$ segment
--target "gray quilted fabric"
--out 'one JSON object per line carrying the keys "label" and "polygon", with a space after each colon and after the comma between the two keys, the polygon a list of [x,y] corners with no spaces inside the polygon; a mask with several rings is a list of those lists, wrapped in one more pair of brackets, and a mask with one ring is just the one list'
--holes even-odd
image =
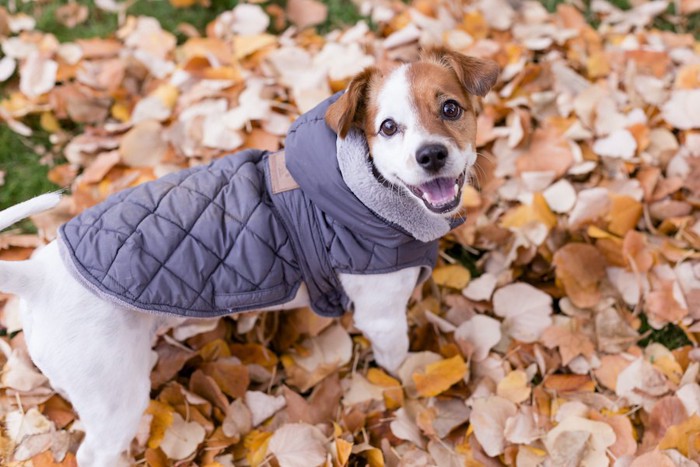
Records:
{"label": "gray quilted fabric", "polygon": [[63,244],[80,276],[98,290],[137,308],[193,316],[210,316],[285,302],[292,298],[301,279],[287,232],[275,218],[266,192],[262,166],[264,152],[251,150],[215,161],[206,166],[185,170],[119,193],[67,223],[61,229]]}
{"label": "gray quilted fabric", "polygon": [[[120,305],[137,310],[193,317],[208,317],[271,306],[292,300],[302,281],[307,285],[313,311],[324,316],[340,316],[349,304],[336,272],[356,274],[386,273],[407,267],[420,266],[426,272],[433,266],[437,256],[437,241],[421,242],[400,227],[385,220],[360,201],[345,184],[336,158],[336,135],[325,124],[323,115],[337,94],[295,121],[286,140],[286,165],[300,188],[273,194],[267,152],[248,150],[123,191],[84,212],[61,227],[59,243],[64,260],[76,277],[93,292]],[[377,293],[381,293],[381,284],[377,284]]]}

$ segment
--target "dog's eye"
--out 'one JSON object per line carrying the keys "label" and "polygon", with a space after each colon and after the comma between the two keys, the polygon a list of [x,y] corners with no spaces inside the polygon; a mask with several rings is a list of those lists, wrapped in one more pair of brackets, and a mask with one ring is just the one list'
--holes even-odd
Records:
{"label": "dog's eye", "polygon": [[456,101],[452,100],[448,100],[443,104],[442,109],[442,115],[444,119],[451,120],[456,120],[460,117],[462,113],[462,109]]}
{"label": "dog's eye", "polygon": [[385,119],[380,126],[380,133],[388,137],[393,136],[398,130],[398,126],[394,120],[390,119]]}

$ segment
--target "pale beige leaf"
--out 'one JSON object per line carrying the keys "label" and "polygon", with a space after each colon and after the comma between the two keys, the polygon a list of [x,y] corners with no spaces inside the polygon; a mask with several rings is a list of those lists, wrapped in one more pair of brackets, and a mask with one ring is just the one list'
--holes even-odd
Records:
{"label": "pale beige leaf", "polygon": [[544,442],[554,465],[577,465],[583,467],[595,467],[607,464],[607,456],[606,449],[614,443],[616,438],[613,429],[605,423],[590,420],[576,416],[569,416],[546,435]]}
{"label": "pale beige leaf", "polygon": [[226,415],[222,423],[222,430],[225,435],[229,437],[239,437],[248,433],[253,428],[252,419],[252,415],[250,410],[246,405],[241,398],[239,398],[229,405]]}
{"label": "pale beige leaf", "polygon": [[322,365],[337,367],[344,365],[350,361],[352,354],[352,341],[348,333],[340,324],[336,324],[323,331],[319,336],[307,339],[302,345],[309,351],[308,354],[303,356],[299,355],[294,357],[295,362],[307,371],[312,372]]}
{"label": "pale beige leaf", "polygon": [[16,443],[18,443],[27,436],[49,432],[55,428],[54,423],[42,414],[35,407],[23,412],[18,410],[10,412],[5,416],[5,426],[8,436]]}
{"label": "pale beige leaf", "polygon": [[507,419],[514,416],[517,412],[516,405],[507,399],[497,396],[491,396],[487,398],[478,398],[474,400],[470,421],[477,439],[484,449],[487,454],[492,457],[497,456],[503,453],[506,446],[506,441],[504,436],[504,432]]}
{"label": "pale beige leaf", "polygon": [[268,447],[268,451],[275,455],[281,467],[312,467],[320,465],[325,461],[327,452],[325,446],[326,442],[325,437],[318,428],[307,424],[298,423],[296,424],[286,424],[276,430],[270,440]]}
{"label": "pale beige leaf", "polygon": [[47,383],[47,378],[37,370],[31,361],[25,349],[14,349],[4,367],[1,379],[3,388],[11,388],[20,391],[30,391]]}
{"label": "pale beige leaf", "polygon": [[552,304],[552,298],[547,294],[526,283],[512,283],[499,289],[494,293],[493,300],[494,311],[497,316],[504,317],[503,328],[504,332],[513,338],[523,342],[535,342],[544,330],[551,324]]}
{"label": "pale beige leaf", "polygon": [[408,441],[421,448],[425,448],[425,441],[422,436],[420,430],[404,408],[400,408],[395,413],[395,419],[390,424],[391,431],[397,438]]}
{"label": "pale beige leaf", "polygon": [[598,155],[627,160],[631,159],[635,154],[637,147],[636,141],[630,132],[624,128],[613,132],[606,137],[598,140],[593,144],[593,149]]}
{"label": "pale beige leaf", "polygon": [[259,391],[246,391],[245,396],[245,403],[251,414],[251,422],[253,427],[257,426],[280,410],[285,407],[286,403],[284,396],[271,396]]}
{"label": "pale beige leaf", "polygon": [[55,85],[58,68],[58,64],[53,60],[45,58],[38,51],[30,54],[26,61],[20,68],[20,91],[29,97],[37,97],[50,91]]}
{"label": "pale beige leaf", "polygon": [[201,425],[195,422],[186,422],[179,413],[173,411],[173,419],[172,423],[166,430],[159,447],[169,458],[177,460],[185,459],[194,453],[199,445],[205,438],[205,430]]}
{"label": "pale beige leaf", "polygon": [[478,301],[490,300],[497,283],[497,278],[494,274],[486,273],[475,279],[472,279],[464,290],[462,291],[463,295],[471,300]]}
{"label": "pale beige leaf", "polygon": [[16,68],[16,61],[12,57],[6,56],[0,59],[0,82],[3,82],[10,78],[14,72]]}
{"label": "pale beige leaf", "polygon": [[693,90],[676,90],[671,93],[671,98],[662,106],[662,115],[665,120],[676,128],[685,130],[687,129],[700,128],[700,89]]}
{"label": "pale beige leaf", "polygon": [[501,339],[501,323],[495,319],[485,315],[475,315],[474,317],[460,325],[456,330],[454,334],[455,340],[459,343],[462,341],[469,345],[473,351],[471,358],[475,361],[479,361],[483,360],[487,357],[489,352]]}

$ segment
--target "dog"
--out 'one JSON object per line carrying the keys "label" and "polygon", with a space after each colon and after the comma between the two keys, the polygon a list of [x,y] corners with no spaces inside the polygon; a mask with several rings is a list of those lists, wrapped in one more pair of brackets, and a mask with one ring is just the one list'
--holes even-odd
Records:
{"label": "dog", "polygon": [[[323,316],[337,316],[352,306],[354,324],[371,342],[376,363],[394,373],[409,350],[406,308],[414,287],[428,276],[437,258],[437,240],[460,222],[454,217],[461,204],[461,190],[477,157],[475,147],[478,102],[497,81],[499,69],[494,61],[466,56],[442,47],[423,51],[419,60],[388,69],[368,68],[353,78],[347,88],[298,119],[290,130],[283,152],[245,151],[117,193],[64,225],[57,238],[26,261],[0,262],[0,290],[20,296],[24,332],[31,358],[57,391],[72,403],[87,433],[76,454],[80,467],[121,465],[149,401],[151,361],[149,356],[156,329],[184,317],[217,316],[250,309],[276,310],[307,306]],[[61,196],[48,193],[0,212],[0,229],[56,205]]]}

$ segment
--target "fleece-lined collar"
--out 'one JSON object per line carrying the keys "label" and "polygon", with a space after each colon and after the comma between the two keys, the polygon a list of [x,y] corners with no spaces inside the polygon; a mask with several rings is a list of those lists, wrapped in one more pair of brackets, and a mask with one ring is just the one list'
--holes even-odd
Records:
{"label": "fleece-lined collar", "polygon": [[376,214],[390,223],[397,225],[420,241],[427,242],[435,240],[446,234],[452,227],[449,221],[445,217],[431,213],[424,209],[420,200],[409,194],[402,188],[384,184],[375,177],[366,140],[363,134],[358,130],[353,129],[343,138],[337,137],[336,147],[338,163],[345,183],[359,200]]}

